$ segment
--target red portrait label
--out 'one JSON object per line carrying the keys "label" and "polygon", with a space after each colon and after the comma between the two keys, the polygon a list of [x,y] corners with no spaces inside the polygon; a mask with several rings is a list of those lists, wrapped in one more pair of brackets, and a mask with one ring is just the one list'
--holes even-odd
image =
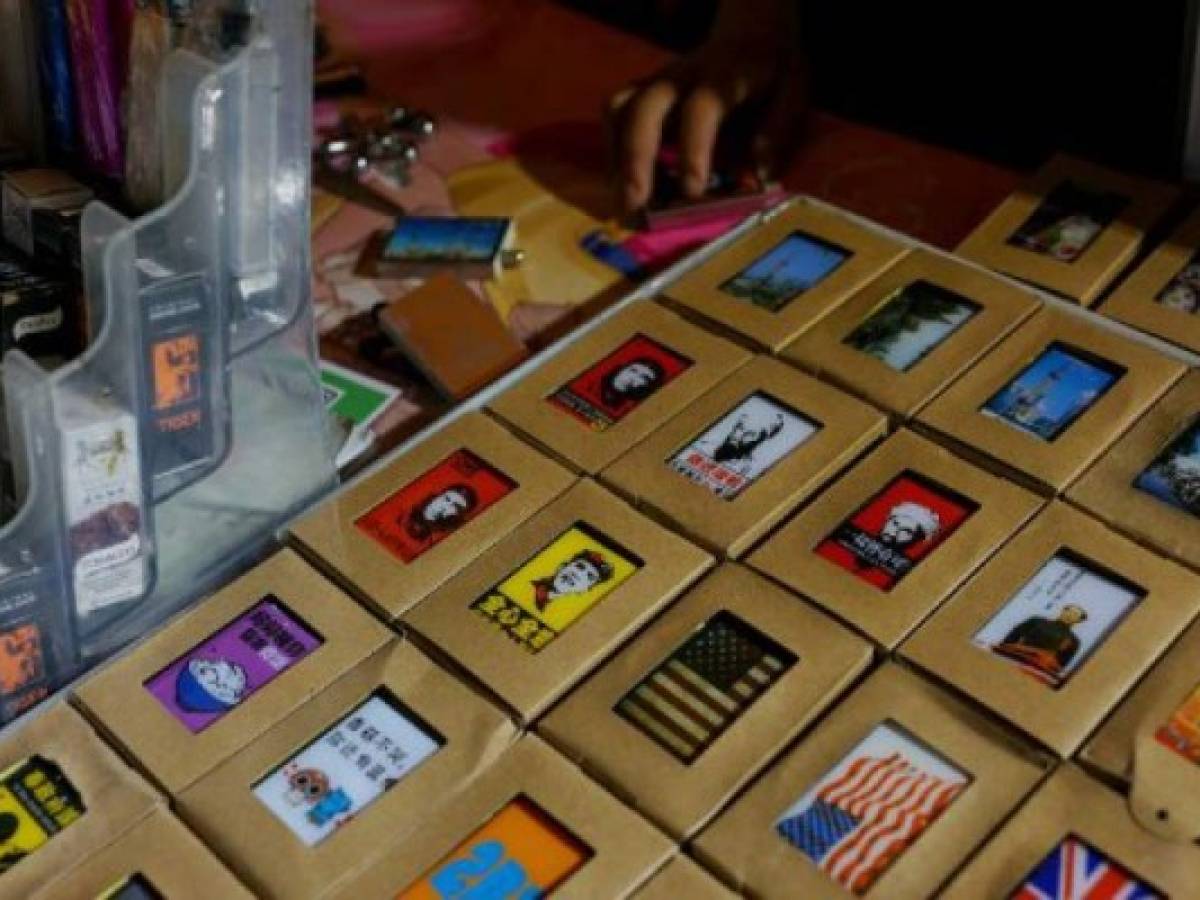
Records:
{"label": "red portrait label", "polygon": [[667,384],[693,365],[692,361],[640,333],[633,337],[616,350],[549,396],[546,401],[597,431],[603,431],[620,421]]}
{"label": "red portrait label", "polygon": [[512,492],[518,484],[469,450],[459,449],[418,478],[380,503],[356,521],[357,527],[407,564],[412,562]]}
{"label": "red portrait label", "polygon": [[865,581],[885,591],[891,590],[922,560],[927,557],[951,536],[978,508],[977,504],[914,473],[904,473],[896,478],[818,546],[815,552]]}

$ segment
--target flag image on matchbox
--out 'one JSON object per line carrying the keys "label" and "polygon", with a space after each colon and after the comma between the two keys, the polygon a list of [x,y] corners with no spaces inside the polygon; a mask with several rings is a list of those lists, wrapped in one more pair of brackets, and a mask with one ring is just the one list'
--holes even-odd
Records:
{"label": "flag image on matchbox", "polygon": [[696,832],[782,748],[831,704],[868,666],[872,655],[868,644],[758,575],[736,564],[725,564],[691,590],[642,635],[596,672],[537,725],[540,734],[676,839],[684,840]]}
{"label": "flag image on matchbox", "polygon": [[1140,419],[1136,425],[1067,492],[1070,499],[1116,529],[1192,567],[1200,567],[1200,373],[1190,372]]}
{"label": "flag image on matchbox", "polygon": [[1181,362],[1082,317],[1063,310],[1046,308],[1038,312],[917,415],[921,425],[945,436],[969,456],[979,458],[1046,493],[1061,493],[1085,471],[1187,370]]}
{"label": "flag image on matchbox", "polygon": [[737,556],[870,444],[884,435],[886,418],[871,407],[776,360],[760,357],[738,370],[603,472],[600,478],[637,505],[652,508],[698,542],[724,555]]}
{"label": "flag image on matchbox", "polygon": [[1200,577],[1153,554],[1070,507],[1054,502],[997,554],[900,649],[905,658],[944,679],[1063,756],[1069,756],[1135,684],[1200,610]]}
{"label": "flag image on matchbox", "polygon": [[1036,495],[970,464],[912,432],[902,429],[883,443],[783,527],[748,558],[748,564],[828,610],[886,648],[894,648],[989,557],[1033,516],[1043,503]]}
{"label": "flag image on matchbox", "polygon": [[441,429],[404,454],[311,511],[291,527],[290,541],[304,555],[388,619],[395,618],[425,598],[490,546],[569,487],[575,476],[541,455],[484,414],[470,413]]}
{"label": "flag image on matchbox", "polygon": [[1050,761],[1022,745],[965,704],[908,671],[888,663],[852,693],[698,837],[694,845],[697,857],[743,894],[767,897],[929,897],[1032,789],[1047,769]]}
{"label": "flag image on matchbox", "polygon": [[568,350],[552,357],[490,403],[490,409],[502,419],[575,469],[594,475],[654,431],[660,425],[751,359],[749,352],[686,321],[659,305],[645,300],[619,312],[574,343]]}
{"label": "flag image on matchbox", "polygon": [[806,331],[907,252],[901,243],[854,221],[842,212],[805,200],[796,200],[664,289],[665,300],[692,314],[700,314],[722,328],[771,351],[777,351]]}
{"label": "flag image on matchbox", "polygon": [[909,418],[1040,307],[1036,294],[952,258],[919,249],[913,250],[782,351],[782,357],[820,375],[898,416]]}
{"label": "flag image on matchbox", "polygon": [[1059,155],[1051,159],[1024,187],[1009,197],[955,250],[960,256],[1089,305],[1099,297],[1135,256],[1148,230],[1170,211],[1178,197],[1178,190],[1171,185],[1125,175],[1082,160]]}
{"label": "flag image on matchbox", "polygon": [[1069,763],[1061,767],[976,855],[940,895],[948,900],[974,900],[981,897],[1008,897],[1017,900],[1087,900],[1105,898],[1128,900],[1155,900],[1200,896],[1200,846],[1163,840],[1140,827],[1130,814],[1125,798]]}

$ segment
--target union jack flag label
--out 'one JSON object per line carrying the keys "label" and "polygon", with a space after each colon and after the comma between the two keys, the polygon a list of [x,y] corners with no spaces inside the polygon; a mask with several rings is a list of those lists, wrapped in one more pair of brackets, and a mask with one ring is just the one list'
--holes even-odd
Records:
{"label": "union jack flag label", "polygon": [[1011,896],[1011,900],[1165,900],[1165,895],[1146,885],[1122,866],[1112,861],[1103,853],[1075,836],[1068,836],[1042,860],[1024,882]]}

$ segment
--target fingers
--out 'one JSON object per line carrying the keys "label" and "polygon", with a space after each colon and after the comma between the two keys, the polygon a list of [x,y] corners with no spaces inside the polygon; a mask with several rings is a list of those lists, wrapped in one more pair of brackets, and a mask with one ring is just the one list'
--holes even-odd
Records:
{"label": "fingers", "polygon": [[764,181],[774,180],[780,176],[799,146],[807,118],[809,95],[807,73],[801,65],[789,67],[777,83],[774,94],[768,105],[752,144],[751,150],[758,177]]}
{"label": "fingers", "polygon": [[678,84],[669,79],[659,79],[639,89],[625,104],[619,119],[619,153],[623,203],[628,210],[637,210],[644,206],[651,196],[655,161],[661,144],[665,120],[678,99],[680,92]]}
{"label": "fingers", "polygon": [[680,115],[680,147],[683,177],[682,184],[685,195],[693,199],[702,197],[706,192],[711,174],[714,154],[721,125],[731,104],[724,93],[711,86],[703,85],[694,89],[683,103]]}

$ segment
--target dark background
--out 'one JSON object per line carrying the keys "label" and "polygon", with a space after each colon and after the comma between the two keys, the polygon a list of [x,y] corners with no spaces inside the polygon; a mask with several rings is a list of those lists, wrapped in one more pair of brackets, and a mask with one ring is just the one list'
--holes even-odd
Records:
{"label": "dark background", "polygon": [[[841,116],[1022,169],[1034,168],[1058,149],[1144,174],[1175,178],[1179,172],[1193,25],[1187,0],[1143,0],[1137,3],[1032,2],[931,4],[918,2],[865,4],[834,0],[804,0],[805,36],[813,66],[816,106]],[[680,52],[704,40],[716,0],[561,0],[566,4]]]}

